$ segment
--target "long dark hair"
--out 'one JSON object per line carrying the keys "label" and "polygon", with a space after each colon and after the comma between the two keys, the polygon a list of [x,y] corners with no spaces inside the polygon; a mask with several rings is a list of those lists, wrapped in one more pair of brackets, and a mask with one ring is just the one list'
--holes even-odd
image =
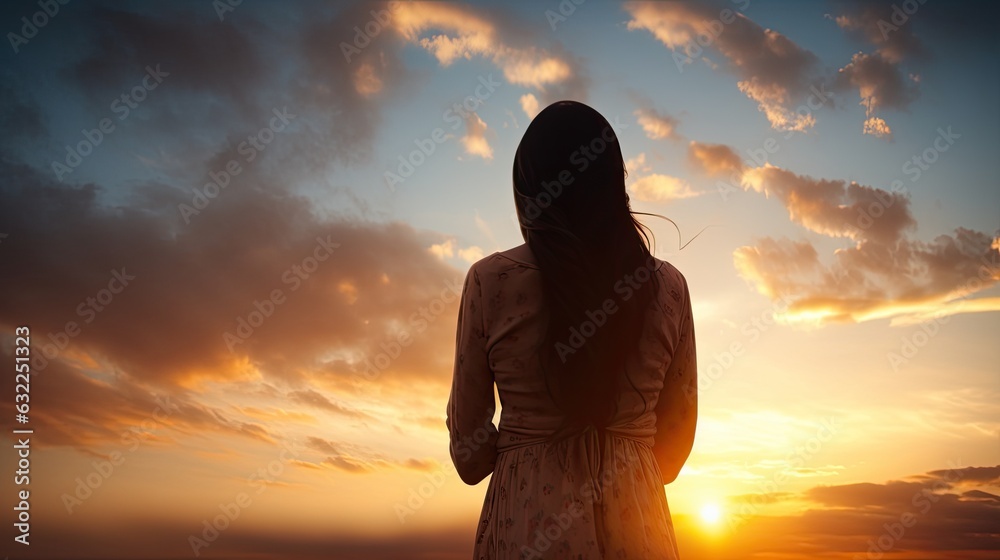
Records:
{"label": "long dark hair", "polygon": [[[513,164],[513,190],[521,231],[540,269],[547,324],[539,350],[547,391],[566,416],[558,437],[565,437],[589,428],[604,429],[615,416],[621,377],[627,377],[626,360],[638,350],[645,310],[659,290],[650,244],[650,231],[636,219],[630,207],[625,182],[627,172],[618,139],[609,122],[593,108],[575,101],[560,101],[546,107],[531,121],[518,147]],[[597,325],[604,313],[604,325]]]}

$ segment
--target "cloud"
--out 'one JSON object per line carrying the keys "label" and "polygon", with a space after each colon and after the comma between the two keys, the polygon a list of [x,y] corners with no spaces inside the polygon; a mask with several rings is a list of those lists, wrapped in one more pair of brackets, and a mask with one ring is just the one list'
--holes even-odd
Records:
{"label": "cloud", "polygon": [[[777,199],[787,208],[790,219],[812,231],[833,237],[845,237],[857,240],[872,240],[884,245],[889,245],[900,239],[904,232],[915,227],[916,223],[911,215],[909,199],[904,193],[892,192],[842,180],[825,180],[802,176],[769,164],[764,166],[745,170],[741,177],[744,187]],[[873,206],[881,210],[877,219],[864,220]]]}
{"label": "cloud", "polygon": [[890,317],[897,324],[957,313],[1000,310],[998,298],[966,299],[1000,281],[1000,254],[993,248],[994,236],[960,227],[951,235],[940,235],[928,243],[907,236],[916,226],[905,194],[838,180],[824,180],[801,176],[770,165],[746,170],[742,176],[743,187],[780,200],[787,209],[791,220],[812,231],[828,236],[852,239],[855,245],[835,250],[832,263],[824,265],[811,242],[766,238],[734,251],[734,262],[739,274],[770,298],[791,301],[784,319],[823,323],[829,321],[861,321]]}
{"label": "cloud", "polygon": [[332,442],[315,436],[311,436],[306,439],[306,444],[311,448],[321,452],[321,453],[333,455],[340,453],[340,450],[338,446]]}
{"label": "cloud", "polygon": [[656,140],[669,138],[674,139],[680,138],[675,130],[678,123],[677,119],[665,114],[661,114],[652,108],[641,108],[634,111],[637,120],[648,138]]}
{"label": "cloud", "polygon": [[160,65],[163,71],[169,73],[169,87],[195,92],[208,92],[236,103],[245,110],[255,106],[252,93],[267,75],[264,58],[253,35],[242,26],[220,21],[210,12],[181,9],[164,9],[157,17],[116,9],[97,7],[82,13],[82,19],[94,24],[86,26],[89,49],[84,56],[69,66],[68,72],[76,82],[103,104],[107,102],[107,93],[121,94],[121,90],[131,89],[143,76],[145,67]]}
{"label": "cloud", "polygon": [[364,474],[372,472],[374,470],[372,466],[358,461],[350,457],[336,456],[330,457],[323,460],[322,464],[326,465],[345,472],[355,474]]}
{"label": "cloud", "polygon": [[539,112],[539,100],[532,94],[528,93],[521,96],[519,101],[522,109],[529,119],[533,119],[535,115]]}
{"label": "cloud", "polygon": [[702,194],[692,190],[687,182],[679,178],[661,174],[652,174],[638,179],[629,186],[629,190],[640,200],[652,202],[661,202],[694,197]]}
{"label": "cloud", "polygon": [[773,492],[769,493],[743,494],[728,497],[728,502],[736,504],[766,504],[777,503],[794,498],[795,494],[788,492]]}
{"label": "cloud", "polygon": [[[187,7],[167,6],[153,14],[122,9],[68,7],[77,21],[81,54],[67,63],[65,72],[98,114],[107,112],[108,103],[140,83],[148,65],[169,74],[138,108],[151,127],[158,129],[169,153],[184,161],[188,155],[216,149],[219,132],[239,138],[248,119],[269,112],[272,107],[288,106],[308,124],[292,141],[301,161],[318,169],[334,163],[361,163],[369,159],[384,103],[398,93],[411,75],[398,55],[404,44],[393,32],[372,35],[362,50],[343,52],[344,37],[355,37],[355,27],[372,19],[371,12],[386,9],[387,3],[364,1],[334,11],[315,6],[303,7],[301,29],[291,38],[281,36],[279,29],[252,10],[240,10],[239,15],[220,21],[213,10],[193,10]],[[246,132],[255,132],[262,126],[252,122]]]}
{"label": "cloud", "polygon": [[468,6],[444,3],[402,3],[397,6],[391,25],[405,41],[420,46],[433,55],[442,66],[449,66],[457,60],[481,57],[491,61],[503,72],[504,77],[509,83],[533,89],[544,94],[548,102],[566,97],[585,98],[587,80],[576,58],[557,49],[546,49],[534,46],[532,41],[525,41],[524,30],[490,19],[481,11]]}
{"label": "cloud", "polygon": [[[491,54],[500,44],[497,30],[493,24],[473,11],[459,6],[444,4],[405,4],[398,7],[393,23],[394,28],[407,40],[421,46],[433,54],[443,66],[449,65],[459,58],[467,59]],[[430,29],[451,30],[455,35],[437,34],[422,38],[421,33]]]}
{"label": "cloud", "polygon": [[1000,255],[997,238],[959,226],[952,235],[939,235],[929,242],[911,238],[918,224],[912,214],[909,196],[901,183],[888,190],[842,180],[816,179],[768,164],[751,168],[730,146],[690,142],[687,158],[705,176],[728,176],[733,184],[778,200],[788,212],[790,221],[820,235],[852,241],[853,245],[836,249],[831,259],[823,259],[811,241],[764,237],[734,251],[734,264],[739,274],[765,296],[789,303],[780,320],[819,324],[832,321],[862,321],[891,317],[893,324],[905,324],[950,314],[999,310],[1000,298],[970,297],[1000,281]]}
{"label": "cloud", "polygon": [[625,163],[626,169],[632,172],[647,172],[651,170],[651,166],[647,164],[645,152],[643,152],[632,158],[627,159]]}
{"label": "cloud", "polygon": [[428,472],[440,468],[440,464],[432,459],[409,458],[405,459],[391,459],[361,446],[355,446],[334,442],[319,437],[311,436],[305,441],[308,448],[326,456],[319,463],[307,461],[303,461],[301,466],[312,469],[326,467],[352,474],[369,474],[379,470],[396,469],[400,468],[423,472]]}
{"label": "cloud", "polygon": [[884,120],[875,116],[878,109],[887,108],[904,109],[918,96],[917,81],[912,77],[904,77],[902,69],[895,63],[888,61],[879,54],[856,53],[852,58],[851,62],[839,70],[834,87],[841,89],[857,89],[861,99],[860,104],[865,107],[866,119],[862,132],[879,137],[891,137],[891,130]]}
{"label": "cloud", "polygon": [[449,258],[454,256],[456,241],[453,239],[446,239],[445,241],[431,245],[428,249],[429,252],[440,259]]}
{"label": "cloud", "polygon": [[816,503],[830,507],[867,507],[890,508],[896,505],[913,506],[913,502],[923,498],[940,497],[948,491],[960,488],[964,485],[981,486],[1000,486],[1000,465],[992,467],[962,467],[953,469],[939,470],[901,480],[882,483],[857,483],[841,485],[815,487],[807,491],[806,497]]}
{"label": "cloud", "polygon": [[[297,177],[286,169],[276,180],[263,162],[246,170],[186,224],[177,205],[192,203],[191,187],[142,182],[108,205],[108,190],[97,185],[62,186],[50,175],[20,163],[2,161],[0,165],[7,180],[0,192],[0,219],[8,236],[3,241],[4,258],[20,264],[0,279],[0,322],[10,332],[14,322],[29,316],[39,352],[35,370],[62,388],[40,388],[52,401],[50,419],[40,408],[37,417],[52,444],[94,448],[115,444],[124,429],[152,413],[151,394],[176,395],[182,411],[168,420],[163,437],[176,438],[191,431],[235,434],[262,441],[276,440],[269,423],[217,409],[216,399],[202,400],[216,386],[259,388],[271,382],[279,387],[263,399],[284,399],[298,407],[354,419],[365,415],[324,395],[331,389],[356,393],[378,390],[384,403],[411,391],[412,380],[423,379],[425,386],[447,386],[452,356],[440,350],[452,345],[461,273],[424,250],[444,237],[399,223],[369,221],[356,217],[320,218],[309,200],[289,192],[286,185]],[[386,362],[371,363],[405,329],[412,342]],[[191,161],[189,166],[215,170],[233,154],[225,150],[203,162]],[[434,301],[435,314],[420,315]]]}
{"label": "cloud", "polygon": [[476,262],[484,257],[484,251],[479,246],[471,246],[464,249],[460,249],[458,252],[459,257],[469,263],[473,263]]}
{"label": "cloud", "polygon": [[914,478],[921,480],[943,480],[950,483],[957,477],[958,481],[985,485],[1000,486],[1000,465],[989,467],[967,467],[955,469],[939,470],[932,471],[924,475],[920,475]]}
{"label": "cloud", "polygon": [[[541,104],[563,98],[586,99],[588,80],[579,60],[556,44],[546,48],[529,46],[530,28],[500,12],[446,4],[363,1],[332,10],[319,5],[303,7],[302,27],[291,40],[251,9],[221,23],[213,11],[168,7],[154,15],[117,9],[69,7],[77,21],[83,53],[67,65],[66,75],[81,88],[95,111],[107,112],[107,103],[140,82],[146,65],[159,65],[170,76],[142,104],[143,116],[162,132],[175,131],[187,141],[175,144],[167,137],[164,160],[185,161],[185,155],[215,149],[220,130],[234,138],[246,135],[233,124],[269,112],[272,107],[287,106],[301,118],[298,134],[285,140],[303,165],[322,172],[337,164],[365,164],[370,161],[384,106],[401,94],[414,75],[401,58],[404,49],[413,44],[430,51],[443,66],[464,58],[481,57],[497,65],[508,83],[531,88]],[[365,32],[363,42],[357,42],[358,29],[378,28],[376,33]],[[378,24],[372,13],[384,13],[388,19]],[[138,154],[153,166],[157,163],[146,154]],[[184,172],[184,163],[177,163],[174,170]],[[251,123],[248,134],[261,128]]]}
{"label": "cloud", "polygon": [[[399,469],[399,468],[421,472],[431,472],[440,468],[440,464],[432,459],[425,459],[409,458],[401,460],[370,459],[366,460],[347,455],[326,456],[317,466],[324,466],[350,474],[369,474],[379,471]],[[318,464],[310,462],[308,468]]]}
{"label": "cloud", "polygon": [[[154,388],[129,375],[95,378],[85,373],[86,368],[74,359],[54,361],[33,377],[31,421],[38,432],[43,434],[42,447],[71,447],[92,455],[103,456],[101,451],[110,448],[121,452],[132,451],[141,446],[163,447],[176,444],[178,437],[208,433],[273,443],[276,437],[268,428],[257,422],[243,420],[215,406],[199,403],[197,397],[168,388]],[[8,418],[13,419],[13,386],[3,392],[8,399],[2,407]],[[5,425],[12,427],[12,420],[5,420]],[[4,352],[5,358],[13,360],[12,356]]]}
{"label": "cloud", "polygon": [[876,117],[869,117],[864,121],[863,128],[863,134],[870,135],[880,138],[892,139],[892,130],[883,119]]}
{"label": "cloud", "polygon": [[368,97],[378,93],[382,90],[383,84],[381,77],[376,72],[374,65],[370,62],[364,62],[359,64],[354,73],[354,87],[357,92],[364,97]]}
{"label": "cloud", "polygon": [[749,97],[757,102],[759,108],[766,116],[772,127],[778,130],[791,131],[805,131],[815,126],[815,118],[811,112],[796,113],[791,108],[791,95],[787,89],[779,85],[769,84],[754,76],[737,84],[739,89]]}
{"label": "cloud", "polygon": [[[807,553],[814,557],[821,551],[835,551],[845,557],[887,557],[986,558],[995,552],[998,527],[1000,523],[1000,497],[978,488],[997,487],[998,481],[978,481],[964,476],[977,472],[997,472],[997,467],[957,467],[953,469],[882,483],[859,483],[813,487],[800,496],[812,505],[802,513],[776,516],[755,515],[755,505],[769,502],[763,497],[751,497],[750,503],[738,502],[737,511],[730,514],[733,521],[746,521],[733,533],[727,547],[748,557],[798,557]],[[795,534],[794,541],[755,538],[773,531],[777,534]],[[789,496],[781,495],[778,499],[789,500]]]}
{"label": "cloud", "polygon": [[689,161],[702,173],[710,177],[727,176],[733,176],[740,177],[744,169],[744,164],[734,150],[728,146],[720,144],[711,144],[691,141],[689,145],[688,154]]}
{"label": "cloud", "polygon": [[862,133],[876,137],[891,139],[891,129],[885,120],[876,116],[881,108],[904,109],[919,96],[919,76],[905,73],[902,66],[905,60],[926,58],[928,53],[914,32],[913,17],[922,18],[933,17],[930,13],[905,13],[894,3],[881,1],[871,2],[849,1],[837,3],[839,9],[836,16],[829,16],[841,29],[877,47],[873,53],[856,53],[848,64],[840,69],[834,83],[836,89],[857,89],[866,115]]}
{"label": "cloud", "polygon": [[629,30],[643,29],[648,31],[674,53],[674,60],[680,70],[694,59],[700,56],[706,36],[711,39],[707,47],[719,52],[726,60],[725,69],[739,76],[738,89],[757,103],[774,129],[802,131],[812,127],[815,121],[811,113],[801,114],[794,110],[795,104],[808,93],[812,82],[811,77],[819,60],[814,54],[800,47],[785,36],[773,30],[764,28],[729,7],[721,9],[709,4],[690,2],[627,2],[624,7],[631,17],[627,25]]}
{"label": "cloud", "polygon": [[791,302],[782,318],[792,321],[829,322],[858,322],[882,318],[893,318],[892,324],[907,324],[958,313],[993,311],[1000,310],[1000,298],[966,299],[1000,281],[1000,264],[993,253],[985,249],[991,240],[986,234],[958,227],[952,235],[939,235],[931,243],[904,239],[892,248],[869,241],[835,252],[833,263],[826,265],[821,262],[814,247],[809,242],[767,238],[760,239],[754,246],[741,247],[734,252],[734,262],[738,272],[762,293],[774,299],[784,298]]}
{"label": "cloud", "polygon": [[295,41],[289,41],[290,50],[285,57],[287,69],[291,67],[300,78],[287,85],[293,105],[299,108],[310,125],[302,135],[297,150],[313,156],[316,167],[337,163],[362,163],[369,160],[378,127],[382,122],[382,107],[400,92],[412,75],[399,56],[405,44],[393,33],[384,30],[376,34],[367,34],[363,49],[344,50],[345,38],[355,38],[357,26],[363,27],[373,19],[372,13],[388,10],[388,3],[363,1],[348,5],[331,15],[319,10],[307,10],[305,26]]}
{"label": "cloud", "polygon": [[873,110],[884,107],[905,108],[916,96],[915,82],[907,82],[898,66],[877,55],[858,53],[852,57],[851,62],[839,71],[837,86],[848,84],[858,89],[863,104]]}
{"label": "cloud", "polygon": [[287,396],[291,401],[335,413],[344,416],[354,418],[370,418],[370,416],[339,403],[335,403],[327,397],[313,389],[306,389],[289,392]]}
{"label": "cloud", "polygon": [[8,143],[16,137],[16,143],[23,143],[28,140],[34,140],[45,135],[46,129],[40,109],[33,100],[25,98],[24,91],[21,87],[13,87],[13,79],[0,87],[0,126],[4,130],[11,131],[16,134],[7,135],[3,142]]}
{"label": "cloud", "polygon": [[920,16],[904,13],[894,1],[868,1],[856,0],[836,3],[840,9],[835,17],[829,16],[841,28],[877,47],[877,51],[887,62],[897,63],[906,58],[926,56],[927,51],[915,33],[910,16],[926,17],[931,14]]}
{"label": "cloud", "polygon": [[480,157],[486,160],[493,160],[493,150],[489,143],[487,136],[492,134],[483,120],[475,113],[470,113],[465,120],[466,130],[465,135],[461,137],[460,141],[466,153],[472,155]]}
{"label": "cloud", "polygon": [[428,252],[439,259],[449,259],[456,256],[470,263],[477,261],[483,257],[484,254],[483,249],[475,245],[463,248],[459,247],[455,239],[450,238],[440,243],[435,244],[428,248]]}

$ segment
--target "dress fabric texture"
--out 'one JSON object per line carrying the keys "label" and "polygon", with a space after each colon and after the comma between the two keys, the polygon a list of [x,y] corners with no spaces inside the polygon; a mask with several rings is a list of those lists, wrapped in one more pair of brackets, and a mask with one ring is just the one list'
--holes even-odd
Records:
{"label": "dress fabric texture", "polygon": [[[658,429],[658,416],[683,414],[684,407],[696,408],[686,392],[694,390],[695,345],[689,293],[685,278],[672,264],[653,258],[628,281],[618,282],[612,299],[618,304],[632,296],[635,283],[657,274],[660,286],[657,299],[648,305],[638,354],[627,365],[629,375],[620,388],[617,414],[606,430],[590,430],[557,443],[550,441],[562,418],[545,387],[539,363],[544,325],[540,272],[530,257],[494,253],[473,264],[466,277],[459,312],[454,378],[447,410],[451,457],[462,479],[473,484],[491,475],[475,536],[474,555],[475,560],[510,559],[675,559],[679,556],[656,452],[672,444],[670,430]],[[502,405],[498,428],[492,423],[495,410],[494,384]]]}

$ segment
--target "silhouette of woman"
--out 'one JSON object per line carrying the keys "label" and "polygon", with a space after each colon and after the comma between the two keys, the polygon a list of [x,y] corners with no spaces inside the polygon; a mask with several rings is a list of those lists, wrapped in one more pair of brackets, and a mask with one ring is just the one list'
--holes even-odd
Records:
{"label": "silhouette of woman", "polygon": [[[686,278],[673,266],[652,256],[646,229],[633,217],[625,187],[626,171],[619,142],[610,124],[596,110],[575,101],[560,101],[540,111],[524,133],[513,162],[514,200],[525,244],[487,256],[473,265],[466,276],[459,312],[454,376],[447,412],[451,457],[462,480],[473,486],[492,473],[476,534],[474,559],[572,558],[577,559],[670,559],[679,557],[663,485],[674,481],[692,448],[698,410],[694,327]],[[495,383],[503,407],[498,429],[493,425]]]}

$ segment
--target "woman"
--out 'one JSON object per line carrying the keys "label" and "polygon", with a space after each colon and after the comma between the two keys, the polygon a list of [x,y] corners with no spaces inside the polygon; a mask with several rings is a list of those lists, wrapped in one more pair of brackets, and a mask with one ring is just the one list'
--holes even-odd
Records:
{"label": "woman", "polygon": [[[513,171],[514,198],[525,244],[481,259],[471,267],[466,278],[459,313],[454,378],[447,412],[451,457],[462,480],[473,486],[492,473],[476,535],[474,559],[572,558],[577,559],[669,559],[679,557],[663,485],[674,480],[690,452],[695,432],[697,387],[694,328],[686,279],[675,267],[652,256],[643,226],[633,217],[625,187],[626,171],[619,143],[608,121],[581,102],[561,101],[542,110],[529,125],[516,152]],[[503,407],[498,430],[493,424],[495,383]]]}

